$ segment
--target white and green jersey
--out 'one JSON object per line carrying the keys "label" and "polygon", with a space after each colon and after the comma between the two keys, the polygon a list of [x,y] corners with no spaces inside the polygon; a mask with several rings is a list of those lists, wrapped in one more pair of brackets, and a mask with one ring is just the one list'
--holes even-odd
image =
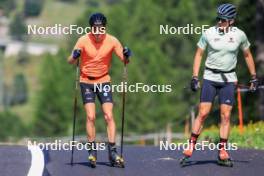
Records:
{"label": "white and green jersey", "polygon": [[[217,27],[215,26],[206,30],[202,35],[197,45],[200,48],[205,50],[207,47],[207,56],[205,64],[206,67],[223,71],[229,71],[236,68],[237,61],[237,56],[239,49],[245,50],[249,48],[250,44],[244,32],[236,27],[231,27],[229,31],[225,33],[219,32]],[[219,82],[224,82],[224,81],[220,74],[211,72],[213,71],[205,69],[203,78],[209,80]],[[235,72],[231,73],[227,73],[223,74],[226,76],[228,82],[237,82],[237,77]]]}

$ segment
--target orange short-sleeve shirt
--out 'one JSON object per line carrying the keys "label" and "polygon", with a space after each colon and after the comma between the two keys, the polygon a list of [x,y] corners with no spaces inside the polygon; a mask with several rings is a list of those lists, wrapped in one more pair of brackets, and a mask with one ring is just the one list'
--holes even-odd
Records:
{"label": "orange short-sleeve shirt", "polygon": [[[110,82],[111,80],[110,76],[106,73],[108,73],[111,66],[112,55],[113,51],[120,59],[120,60],[124,61],[123,50],[123,48],[120,42],[113,36],[109,34],[105,34],[100,42],[96,42],[94,36],[90,33],[87,34],[82,36],[78,39],[78,40],[74,48],[75,49],[81,49],[80,72],[80,82],[89,83],[89,84],[98,83]],[[88,77],[95,77],[100,79],[93,80],[89,80]]]}

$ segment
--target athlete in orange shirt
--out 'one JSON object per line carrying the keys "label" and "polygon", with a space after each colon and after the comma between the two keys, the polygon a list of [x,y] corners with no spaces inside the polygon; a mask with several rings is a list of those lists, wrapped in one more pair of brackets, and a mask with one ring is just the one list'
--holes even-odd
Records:
{"label": "athlete in orange shirt", "polygon": [[[113,106],[112,93],[107,89],[109,88],[111,79],[108,73],[111,65],[112,55],[113,52],[119,57],[122,62],[128,63],[128,59],[132,52],[127,47],[123,48],[120,42],[113,36],[105,32],[107,20],[103,14],[99,13],[95,13],[91,15],[89,22],[91,27],[91,32],[80,37],[77,42],[74,48],[73,53],[68,59],[69,64],[76,64],[79,57],[80,57],[80,84],[83,102],[86,113],[86,128],[88,137],[88,141],[91,146],[89,153],[89,158],[94,168],[96,163],[97,153],[95,142],[95,134],[96,136],[95,127],[95,97],[97,96],[101,104],[107,126],[107,131],[109,143],[108,142],[109,158],[110,162],[117,164],[123,163],[123,161],[117,153],[115,142],[115,138],[116,128],[113,116]],[[101,90],[94,85],[102,84],[103,89]]]}

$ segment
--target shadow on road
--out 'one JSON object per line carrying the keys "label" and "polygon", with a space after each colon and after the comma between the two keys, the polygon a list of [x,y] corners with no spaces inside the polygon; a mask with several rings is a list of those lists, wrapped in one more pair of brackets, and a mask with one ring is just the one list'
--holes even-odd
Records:
{"label": "shadow on road", "polygon": [[187,161],[183,167],[185,167],[195,165],[202,165],[209,164],[214,163],[212,164],[217,164],[217,161],[215,160],[205,160],[201,161]]}
{"label": "shadow on road", "polygon": [[[195,165],[203,165],[210,164],[214,164],[218,165],[217,160],[204,160],[202,161],[187,161],[186,164],[182,167],[185,167]],[[234,163],[248,163],[251,161],[243,160],[233,160]]]}
{"label": "shadow on road", "polygon": [[[74,165],[72,166],[77,165],[81,165],[89,167],[91,167],[91,164],[88,162],[77,162],[72,164]],[[96,165],[100,165],[105,166],[112,167],[109,162],[96,162]],[[66,163],[67,165],[71,165],[71,163]]]}

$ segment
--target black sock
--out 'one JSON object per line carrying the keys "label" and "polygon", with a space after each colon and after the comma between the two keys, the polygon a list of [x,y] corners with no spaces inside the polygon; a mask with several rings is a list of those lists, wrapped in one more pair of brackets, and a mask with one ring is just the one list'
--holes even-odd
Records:
{"label": "black sock", "polygon": [[89,150],[94,150],[96,147],[96,142],[95,141],[89,142],[88,140],[88,146]]}
{"label": "black sock", "polygon": [[92,142],[88,141],[88,144],[91,145],[95,145],[97,143],[94,141],[90,141]]}
{"label": "black sock", "polygon": [[196,144],[196,142],[199,136],[199,134],[191,133],[191,136],[189,140],[190,143]]}
{"label": "black sock", "polygon": [[220,141],[219,144],[220,142],[219,147],[221,149],[225,148],[225,147],[227,143],[228,139],[220,138]]}
{"label": "black sock", "polygon": [[114,143],[108,142],[109,146],[114,147],[112,146],[116,146],[114,145],[117,143],[113,142]]}

